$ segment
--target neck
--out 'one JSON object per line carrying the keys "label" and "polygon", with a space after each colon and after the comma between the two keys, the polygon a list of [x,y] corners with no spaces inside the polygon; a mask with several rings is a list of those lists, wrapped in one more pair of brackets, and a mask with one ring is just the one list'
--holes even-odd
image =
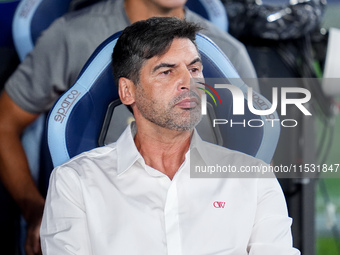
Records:
{"label": "neck", "polygon": [[151,1],[145,0],[125,0],[125,10],[128,17],[131,23],[133,23],[141,20],[145,20],[152,17],[156,16],[165,17],[177,17],[183,19],[184,19],[185,15],[184,11],[183,6],[168,8],[158,5],[158,4]]}
{"label": "neck", "polygon": [[189,148],[192,131],[174,131],[163,128],[151,123],[151,125],[137,125],[137,132],[134,140],[138,150],[144,159],[146,164],[154,168],[167,175],[171,180],[185,159],[185,155]]}

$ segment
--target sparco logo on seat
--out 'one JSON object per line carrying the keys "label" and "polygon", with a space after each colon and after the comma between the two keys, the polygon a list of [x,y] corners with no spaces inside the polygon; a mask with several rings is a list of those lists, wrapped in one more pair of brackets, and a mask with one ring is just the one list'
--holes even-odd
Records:
{"label": "sparco logo on seat", "polygon": [[81,93],[76,90],[69,91],[66,97],[62,102],[54,118],[55,121],[58,122],[62,123],[68,112],[71,107],[80,94]]}

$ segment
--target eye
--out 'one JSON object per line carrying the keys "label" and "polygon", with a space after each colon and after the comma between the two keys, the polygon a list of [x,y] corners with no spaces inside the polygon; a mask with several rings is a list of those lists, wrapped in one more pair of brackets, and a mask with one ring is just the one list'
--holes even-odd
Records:
{"label": "eye", "polygon": [[171,72],[171,70],[165,70],[167,71],[163,71],[161,74],[165,75],[169,75]]}
{"label": "eye", "polygon": [[202,74],[202,69],[199,67],[193,67],[189,69],[190,73],[194,76],[196,77],[197,76],[201,76]]}
{"label": "eye", "polygon": [[158,74],[160,76],[167,76],[171,75],[172,71],[173,73],[172,69],[162,69],[164,70],[160,70]]}

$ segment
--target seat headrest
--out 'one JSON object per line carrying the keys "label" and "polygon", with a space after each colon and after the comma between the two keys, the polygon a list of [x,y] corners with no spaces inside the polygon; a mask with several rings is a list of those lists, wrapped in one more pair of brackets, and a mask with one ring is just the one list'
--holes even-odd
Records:
{"label": "seat headrest", "polygon": [[[59,165],[75,155],[98,146],[98,141],[109,104],[119,98],[111,69],[111,55],[120,33],[116,33],[100,45],[88,61],[75,84],[57,101],[50,114],[48,124],[48,141],[54,165]],[[233,127],[226,125],[219,128],[222,136],[223,146],[244,152],[253,156],[260,158],[269,163],[274,153],[279,135],[279,127],[274,128],[265,120],[266,116],[258,116],[253,114],[248,110],[246,96],[248,86],[242,81],[227,57],[210,39],[201,34],[197,34],[196,39],[197,45],[200,52],[204,68],[203,72],[208,81],[214,82],[216,80],[235,85],[244,93],[245,115],[232,115],[233,109],[233,97],[230,91],[224,88],[218,91],[224,106],[215,107],[215,114],[217,119],[228,119],[232,118],[239,123],[244,119],[263,119],[264,125],[258,128],[244,127],[237,126]],[[260,95],[256,95],[270,105],[268,101]],[[214,104],[212,99],[208,97],[208,102]],[[260,109],[259,105],[254,107]]]}

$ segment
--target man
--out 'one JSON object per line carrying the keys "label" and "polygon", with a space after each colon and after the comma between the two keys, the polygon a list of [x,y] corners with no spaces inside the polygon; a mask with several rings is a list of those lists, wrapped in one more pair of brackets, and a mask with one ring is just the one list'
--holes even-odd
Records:
{"label": "man", "polygon": [[19,67],[6,84],[5,90],[0,97],[0,178],[20,208],[28,224],[28,232],[26,244],[27,255],[38,254],[39,250],[39,237],[38,233],[44,204],[44,198],[38,190],[31,176],[24,151],[20,140],[23,130],[41,114],[49,110],[59,96],[73,84],[86,61],[99,44],[109,36],[118,31],[122,30],[131,23],[154,16],[174,16],[198,23],[205,28],[202,32],[216,42],[226,54],[242,77],[255,77],[254,69],[243,45],[227,34],[219,30],[210,23],[184,8],[185,0],[168,1],[162,0],[111,0],[102,2],[83,10],[68,15],[58,20],[42,35],[33,51]]}
{"label": "man", "polygon": [[[288,216],[282,192],[275,178],[252,178],[198,179],[190,178],[190,164],[214,159],[214,163],[237,165],[259,165],[264,163],[244,154],[202,141],[194,129],[201,118],[201,108],[199,83],[194,82],[203,78],[201,59],[195,44],[195,33],[200,30],[196,25],[176,18],[157,17],[140,21],[126,28],[118,40],[113,53],[113,70],[121,101],[132,108],[135,120],[123,133],[117,142],[79,155],[53,171],[48,192],[41,229],[41,241],[43,254],[187,254],[238,254],[267,255],[278,254],[287,255],[300,254],[292,247],[290,228],[291,220]],[[224,201],[225,207],[217,209],[213,206],[215,200]]]}

